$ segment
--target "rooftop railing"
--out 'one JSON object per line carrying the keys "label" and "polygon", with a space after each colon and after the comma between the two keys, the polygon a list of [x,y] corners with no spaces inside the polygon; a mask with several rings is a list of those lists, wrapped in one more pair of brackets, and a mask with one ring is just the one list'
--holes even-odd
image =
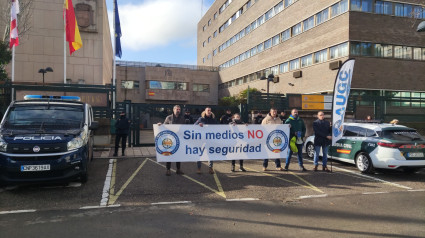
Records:
{"label": "rooftop railing", "polygon": [[137,67],[159,67],[178,68],[182,68],[192,70],[205,71],[218,72],[218,67],[208,66],[189,65],[177,64],[162,63],[146,62],[126,61],[116,61],[116,65],[118,66]]}

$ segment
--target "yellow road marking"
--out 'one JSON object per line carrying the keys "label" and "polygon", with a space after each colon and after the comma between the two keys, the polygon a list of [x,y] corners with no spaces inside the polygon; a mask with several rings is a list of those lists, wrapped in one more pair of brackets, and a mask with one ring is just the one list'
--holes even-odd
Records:
{"label": "yellow road marking", "polygon": [[[214,189],[203,183],[197,180],[192,178],[187,175],[183,175],[183,177],[192,181],[211,191],[224,198],[226,198],[226,195],[225,195],[223,190],[221,186],[221,184],[218,179],[218,176],[216,179],[216,174],[213,175],[215,175],[214,177],[216,180],[217,185],[219,190]],[[148,159],[151,161],[163,167],[167,167],[151,159]],[[174,172],[176,171],[174,169],[170,169]]]}
{"label": "yellow road marking", "polygon": [[[325,193],[316,187],[308,183],[307,181],[308,186],[289,180],[279,177],[275,176],[275,175],[263,172],[246,167],[244,168],[250,171],[261,173],[268,176],[284,181],[301,186],[305,188],[311,189],[318,192],[323,193]],[[304,182],[306,182],[304,179],[301,179]],[[300,178],[301,177],[297,176],[296,177],[300,179]]]}
{"label": "yellow road marking", "polygon": [[[130,182],[134,179],[137,174],[146,163],[148,160],[148,158],[147,157],[144,161],[137,169],[132,175],[115,195],[114,194],[110,194],[110,198],[108,204],[109,205],[113,205],[118,198],[126,188]],[[113,177],[115,177],[115,174],[113,174]],[[116,171],[116,169],[113,170]]]}
{"label": "yellow road marking", "polygon": [[221,194],[222,197],[226,198],[226,196],[223,189],[221,184],[216,173],[212,174],[214,175],[214,178],[217,185],[218,189]]}
{"label": "yellow road marking", "polygon": [[311,187],[312,189],[321,193],[325,193],[323,191],[318,188],[307,181],[301,177],[290,171],[289,172],[289,173],[296,177]]}
{"label": "yellow road marking", "polygon": [[109,194],[111,195],[115,193],[115,189],[116,173],[116,168],[117,162],[115,159],[113,162],[113,165],[111,177],[111,181]]}

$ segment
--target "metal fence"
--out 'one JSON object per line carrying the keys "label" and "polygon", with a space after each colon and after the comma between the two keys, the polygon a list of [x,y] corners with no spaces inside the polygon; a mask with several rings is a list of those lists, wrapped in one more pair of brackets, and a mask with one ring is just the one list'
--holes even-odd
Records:
{"label": "metal fence", "polygon": [[153,67],[161,67],[178,68],[182,68],[191,70],[206,71],[216,72],[218,71],[218,67],[207,66],[191,65],[175,64],[163,63],[145,62],[125,61],[117,61],[116,64],[117,66],[138,67],[148,67],[146,66]]}

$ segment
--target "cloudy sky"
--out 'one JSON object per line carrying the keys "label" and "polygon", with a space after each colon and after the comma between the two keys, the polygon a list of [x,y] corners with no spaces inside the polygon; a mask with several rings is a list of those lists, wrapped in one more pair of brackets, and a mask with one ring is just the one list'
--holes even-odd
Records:
{"label": "cloudy sky", "polygon": [[[215,0],[118,0],[118,5],[121,24],[122,35],[121,39],[122,49],[122,60],[132,61],[153,62],[181,64],[196,64],[196,46],[197,24],[201,17],[201,9],[204,14]],[[113,0],[107,0],[107,4],[112,34]]]}

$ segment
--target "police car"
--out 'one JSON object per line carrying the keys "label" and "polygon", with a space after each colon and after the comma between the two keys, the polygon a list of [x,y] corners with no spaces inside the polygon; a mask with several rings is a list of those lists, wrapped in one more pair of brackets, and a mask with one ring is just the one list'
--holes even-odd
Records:
{"label": "police car", "polygon": [[48,181],[69,180],[79,178],[82,182],[86,182],[88,178],[88,163],[93,157],[93,131],[98,127],[98,123],[93,120],[93,113],[90,105],[79,101],[79,97],[69,96],[52,96],[26,95],[23,101],[15,101],[10,104],[0,124],[0,183],[4,184]]}
{"label": "police car", "polygon": [[[343,136],[335,145],[330,147],[328,154],[329,158],[350,163],[355,164],[362,173],[373,173],[374,168],[385,169],[400,169],[410,173],[425,167],[425,138],[414,129],[399,125],[387,124],[355,123],[344,123],[344,132]],[[314,136],[311,136],[306,139],[305,148],[308,157],[314,158]]]}

